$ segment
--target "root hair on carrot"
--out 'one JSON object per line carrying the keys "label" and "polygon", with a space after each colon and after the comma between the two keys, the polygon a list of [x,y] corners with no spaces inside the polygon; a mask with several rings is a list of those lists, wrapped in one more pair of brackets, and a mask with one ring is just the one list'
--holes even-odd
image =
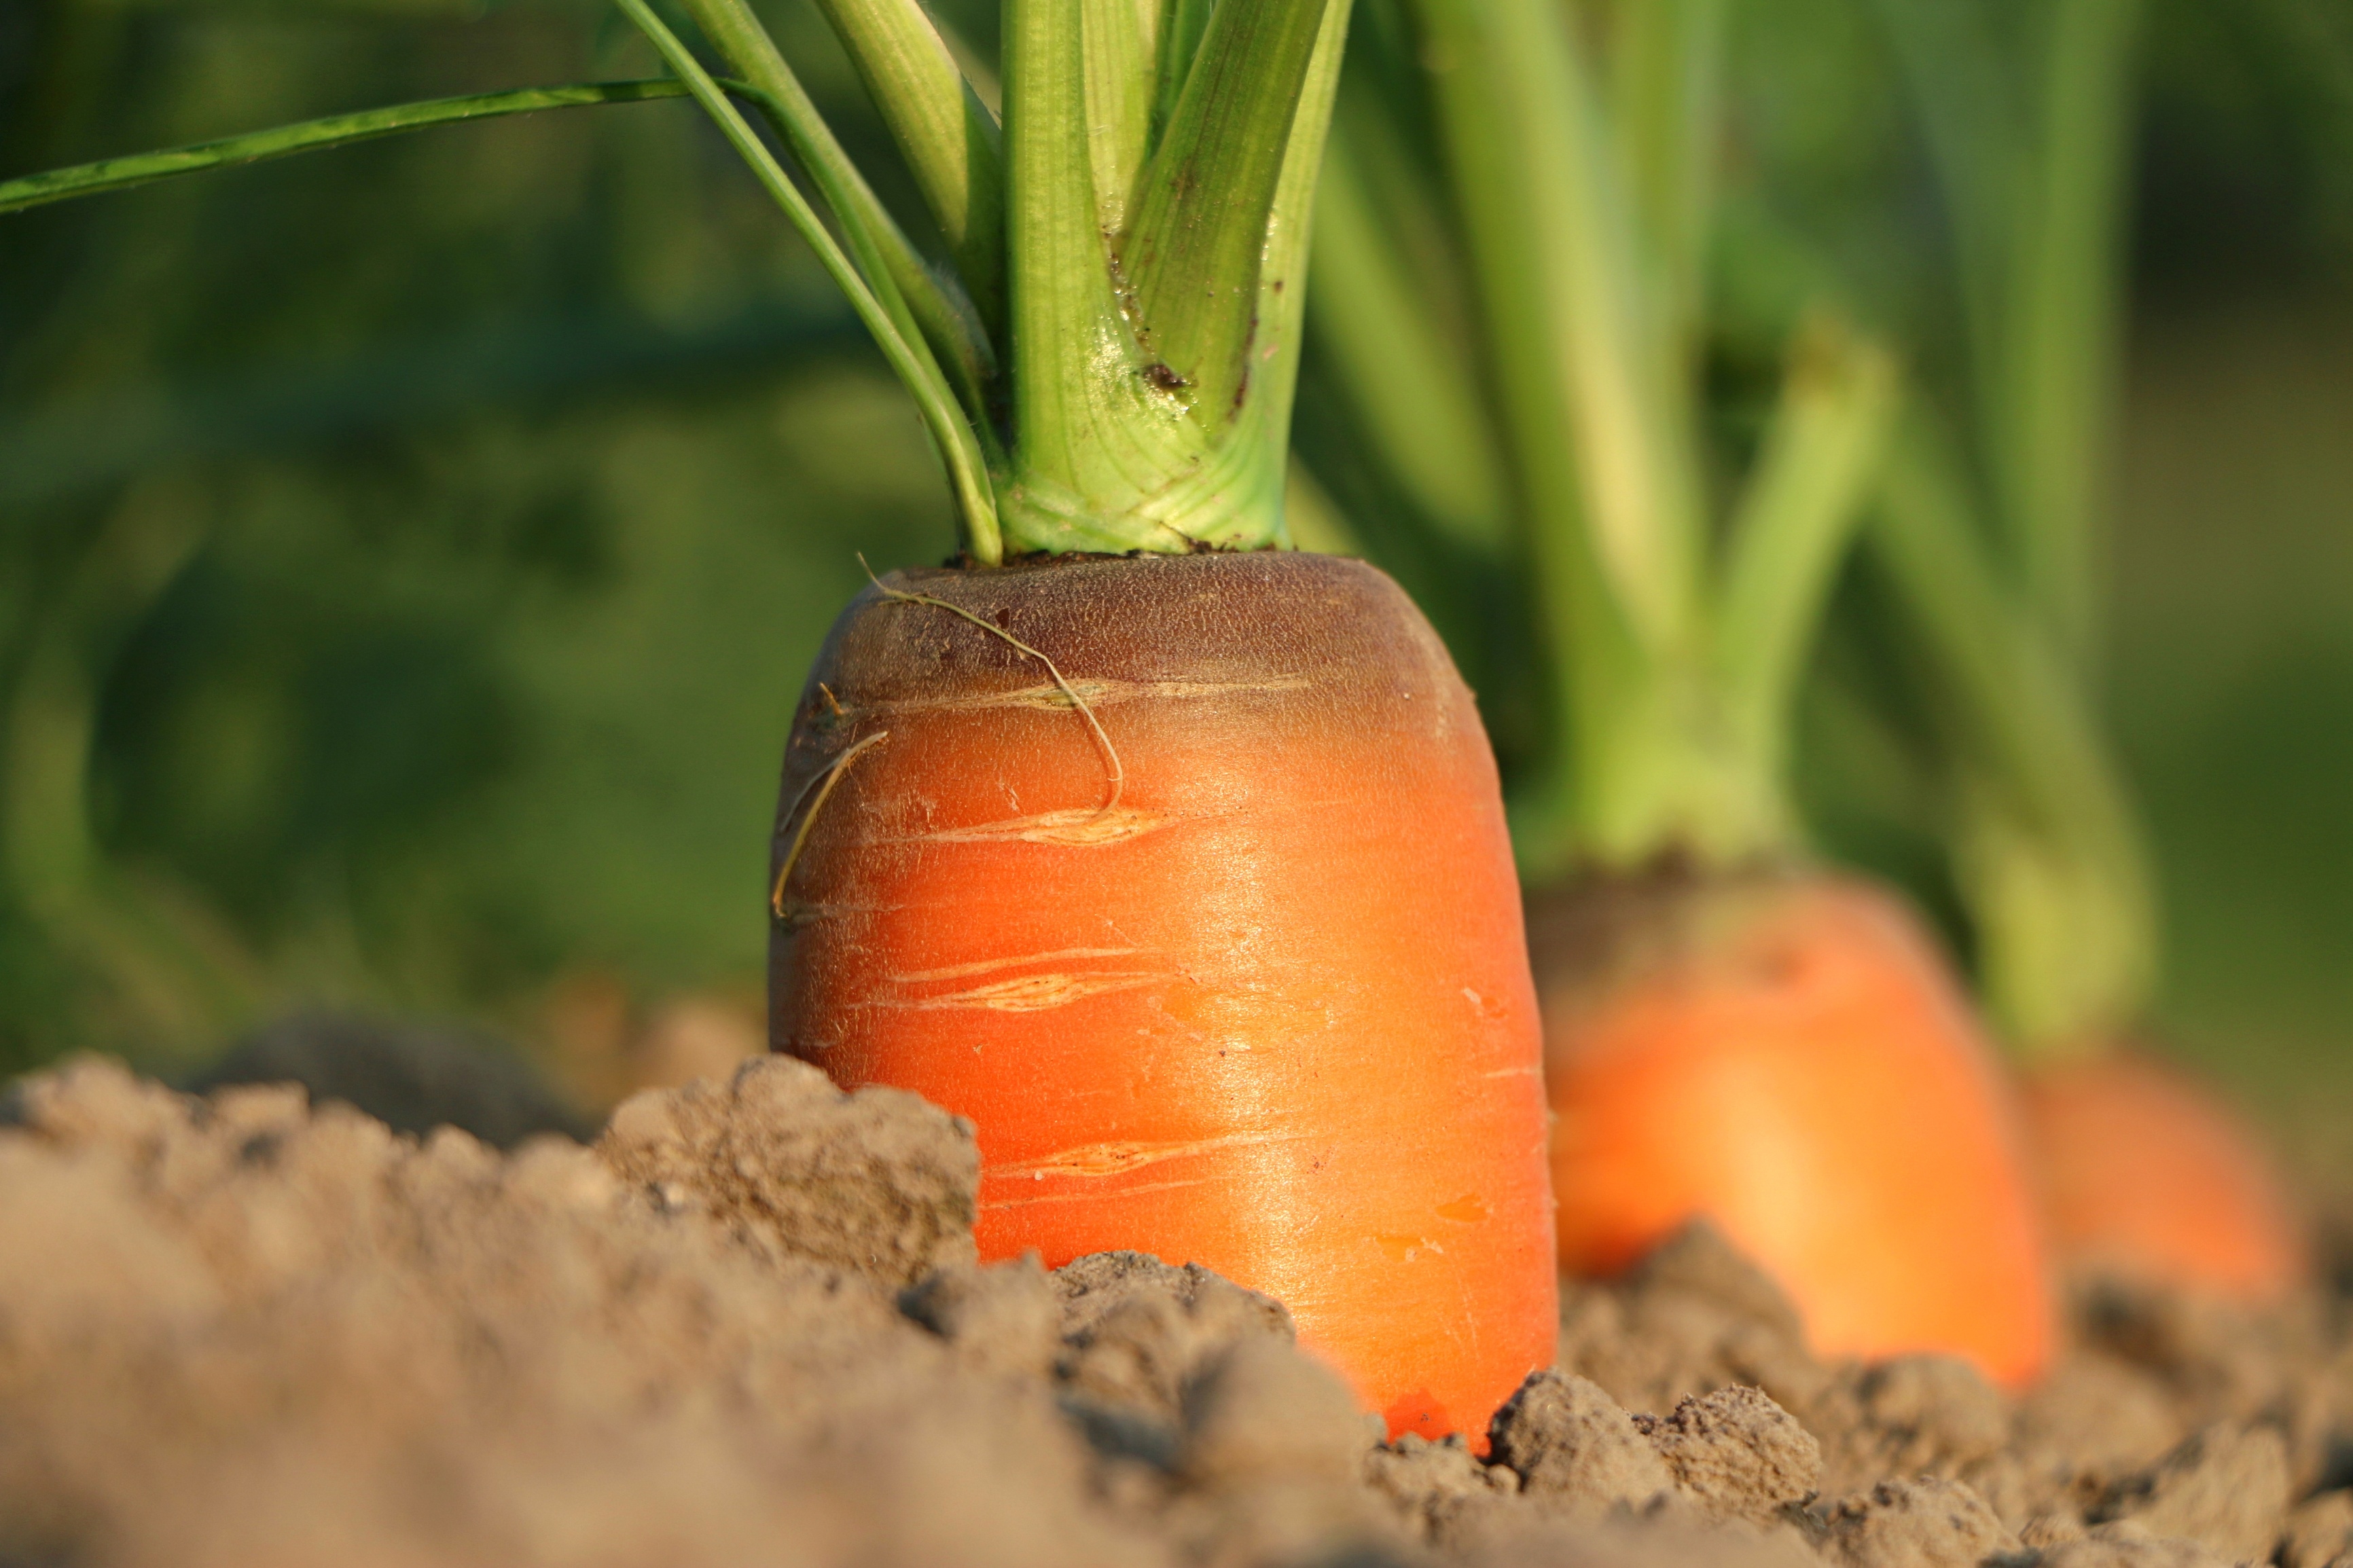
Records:
{"label": "root hair on carrot", "polygon": [[[774,915],[780,920],[786,918],[785,895],[789,879],[824,804],[852,762],[861,753],[889,738],[889,730],[876,731],[852,743],[833,759],[825,771],[806,783],[785,818],[788,822],[797,814],[801,820],[783,861],[772,889],[771,906]],[[803,802],[807,802],[807,810],[802,814]]]}
{"label": "root hair on carrot", "polygon": [[937,596],[893,589],[882,584],[860,552],[857,557],[874,588],[883,596],[895,602],[927,605],[947,611],[1043,665],[1057,688],[1085,720],[1104,756],[1110,791],[1096,815],[1101,816],[1114,811],[1121,803],[1124,784],[1124,763],[1094,710],[1049,655],[965,608]]}

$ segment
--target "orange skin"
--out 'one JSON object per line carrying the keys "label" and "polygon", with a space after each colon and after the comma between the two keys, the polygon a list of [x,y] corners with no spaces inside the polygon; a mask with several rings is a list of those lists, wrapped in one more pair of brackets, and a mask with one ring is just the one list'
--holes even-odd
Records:
{"label": "orange skin", "polygon": [[2308,1278],[2309,1262],[2283,1188],[2254,1135],[2210,1092],[2186,1074],[2137,1051],[2113,1051],[2031,1071],[2022,1088],[2027,1128],[2054,1247],[2067,1264],[2205,1291],[2253,1306],[2275,1302]]}
{"label": "orange skin", "polygon": [[[1890,898],[1859,883],[1813,877],[1686,881],[1650,894],[1608,964],[1539,962],[1547,1015],[1547,1072],[1556,1122],[1552,1154],[1561,1264],[1574,1273],[1611,1274],[1702,1215],[1781,1283],[1800,1311],[1818,1353],[1875,1358],[1927,1351],[1965,1356],[2002,1385],[2020,1387],[2043,1370],[2054,1348],[2052,1299],[2004,1081],[1966,1005],[1914,920]],[[1580,940],[1572,920],[1554,943]]]}
{"label": "orange skin", "polygon": [[[809,820],[772,951],[773,1042],[849,1084],[908,1088],[976,1122],[983,1161],[977,1238],[984,1259],[1037,1251],[1048,1266],[1119,1247],[1204,1265],[1287,1303],[1302,1334],[1398,1432],[1483,1434],[1492,1411],[1553,1354],[1556,1321],[1537,1019],[1496,774],[1473,705],[1434,635],[1393,583],[1361,563],[1271,552],[892,575],[887,585],[951,599],[1050,656],[1101,721],[1124,778],[1112,808],[1110,756],[1039,661],[941,607],[867,593],[844,614],[818,662],[788,753],[777,855]],[[888,731],[854,759],[812,821],[792,808],[849,746]]]}

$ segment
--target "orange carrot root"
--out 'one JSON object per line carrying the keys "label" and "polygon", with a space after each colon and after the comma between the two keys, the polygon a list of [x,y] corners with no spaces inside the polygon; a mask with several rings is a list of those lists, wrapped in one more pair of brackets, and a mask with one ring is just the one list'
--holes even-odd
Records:
{"label": "orange carrot root", "polygon": [[2283,1185],[2256,1135],[2194,1078],[2147,1055],[2124,1049],[2047,1068],[2028,1075],[2024,1093],[2028,1132],[2054,1247],[2069,1265],[2208,1291],[2253,1305],[2276,1301],[2309,1278],[2309,1259]]}
{"label": "orange carrot root", "polygon": [[1571,1272],[1611,1274],[1702,1214],[1778,1279],[1799,1309],[1819,1353],[1871,1357],[1934,1351],[1966,1356],[2000,1383],[2019,1386],[2040,1373],[2053,1348],[2052,1304],[2010,1105],[1991,1053],[1931,945],[1899,904],[1863,885],[1821,877],[1662,879],[1531,912],[1546,1014],[1560,1259]]}
{"label": "orange carrot root", "polygon": [[[777,856],[807,832],[772,954],[773,1042],[851,1084],[910,1088],[976,1121],[984,1161],[978,1236],[985,1258],[1037,1249],[1050,1265],[1114,1247],[1206,1265],[1287,1302],[1303,1333],[1398,1430],[1483,1434],[1490,1413],[1554,1352],[1556,1305],[1536,1014],[1493,766],[1473,704],[1434,636],[1394,584],[1361,563],[1270,552],[893,574],[845,612],[818,662],[787,757],[784,803],[866,735],[889,729],[815,821],[779,822]],[[1123,790],[1106,805],[1105,754],[1120,758]]]}

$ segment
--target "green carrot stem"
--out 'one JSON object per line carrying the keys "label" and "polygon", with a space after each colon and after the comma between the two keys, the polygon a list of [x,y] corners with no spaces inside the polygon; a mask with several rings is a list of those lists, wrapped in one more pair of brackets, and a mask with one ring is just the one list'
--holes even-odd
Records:
{"label": "green carrot stem", "polygon": [[1454,541],[1482,552],[1500,555],[1505,547],[1508,517],[1504,474],[1474,364],[1460,334],[1427,305],[1433,281],[1398,243],[1399,205],[1395,190],[1375,186],[1377,169],[1397,183],[1405,163],[1404,149],[1385,144],[1384,125],[1371,111],[1351,112],[1345,105],[1335,124],[1314,211],[1317,260],[1311,313],[1315,331],[1369,437],[1419,511]]}
{"label": "green carrot stem", "polygon": [[1955,865],[1980,922],[1983,980],[1996,1016],[2025,1053],[2063,1053],[2128,1023],[2146,1001],[2158,951],[2154,888],[2139,826],[2067,663],[1996,574],[1956,466],[1917,413],[1902,422],[1869,536],[1930,669],[1938,725],[1953,755],[1963,831]]}
{"label": "green carrot stem", "polygon": [[2101,479],[2106,465],[2121,289],[2119,251],[2130,107],[2130,70],[2141,0],[2052,0],[2045,16],[2036,157],[2015,179],[2012,251],[1999,374],[1984,400],[2018,580],[2067,655],[2080,663],[2090,660],[2097,631],[2096,529],[2102,512]]}
{"label": "green carrot stem", "polygon": [[760,108],[811,178],[871,282],[888,278],[885,303],[893,292],[905,305],[902,331],[920,338],[941,363],[987,458],[995,458],[988,385],[998,371],[994,346],[974,304],[930,268],[864,180],[770,38],[743,0],[688,0],[688,8],[722,54],[745,79],[741,94]]}
{"label": "green carrot stem", "polygon": [[1235,416],[1249,392],[1261,262],[1302,94],[1323,30],[1328,0],[1225,0],[1212,14],[1183,91],[1144,179],[1132,224],[1121,245],[1121,266],[1158,363],[1181,382],[1197,419],[1220,428]]}

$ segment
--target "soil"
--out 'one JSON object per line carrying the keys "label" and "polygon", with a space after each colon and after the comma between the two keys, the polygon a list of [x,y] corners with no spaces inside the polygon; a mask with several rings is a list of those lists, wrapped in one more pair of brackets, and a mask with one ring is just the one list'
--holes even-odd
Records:
{"label": "soil", "polygon": [[2353,1568],[2353,1342],[2343,1301],[2318,1292],[2267,1316],[2093,1281],[2076,1292],[2068,1355],[2035,1393],[2009,1401],[1962,1363],[1932,1357],[1828,1365],[1808,1355],[1779,1291],[1703,1226],[1683,1232],[1619,1282],[1567,1291],[1557,1365],[1534,1374],[1496,1419],[1486,1460],[1458,1440],[1387,1444],[1331,1373],[1295,1348],[1284,1308],[1203,1270],[1113,1252],[1056,1269],[975,1263],[971,1230],[978,1163],[969,1127],[913,1096],[879,1089],[845,1096],[797,1061],[761,1058],[733,1076],[628,1100],[592,1146],[543,1134],[504,1153],[449,1126],[419,1139],[290,1086],[223,1088],[195,1099],[89,1058],[16,1086],[0,1132],[0,1563],[143,1565],[798,1564],[1260,1568],[1665,1564],[2178,1568],[2239,1562]]}

